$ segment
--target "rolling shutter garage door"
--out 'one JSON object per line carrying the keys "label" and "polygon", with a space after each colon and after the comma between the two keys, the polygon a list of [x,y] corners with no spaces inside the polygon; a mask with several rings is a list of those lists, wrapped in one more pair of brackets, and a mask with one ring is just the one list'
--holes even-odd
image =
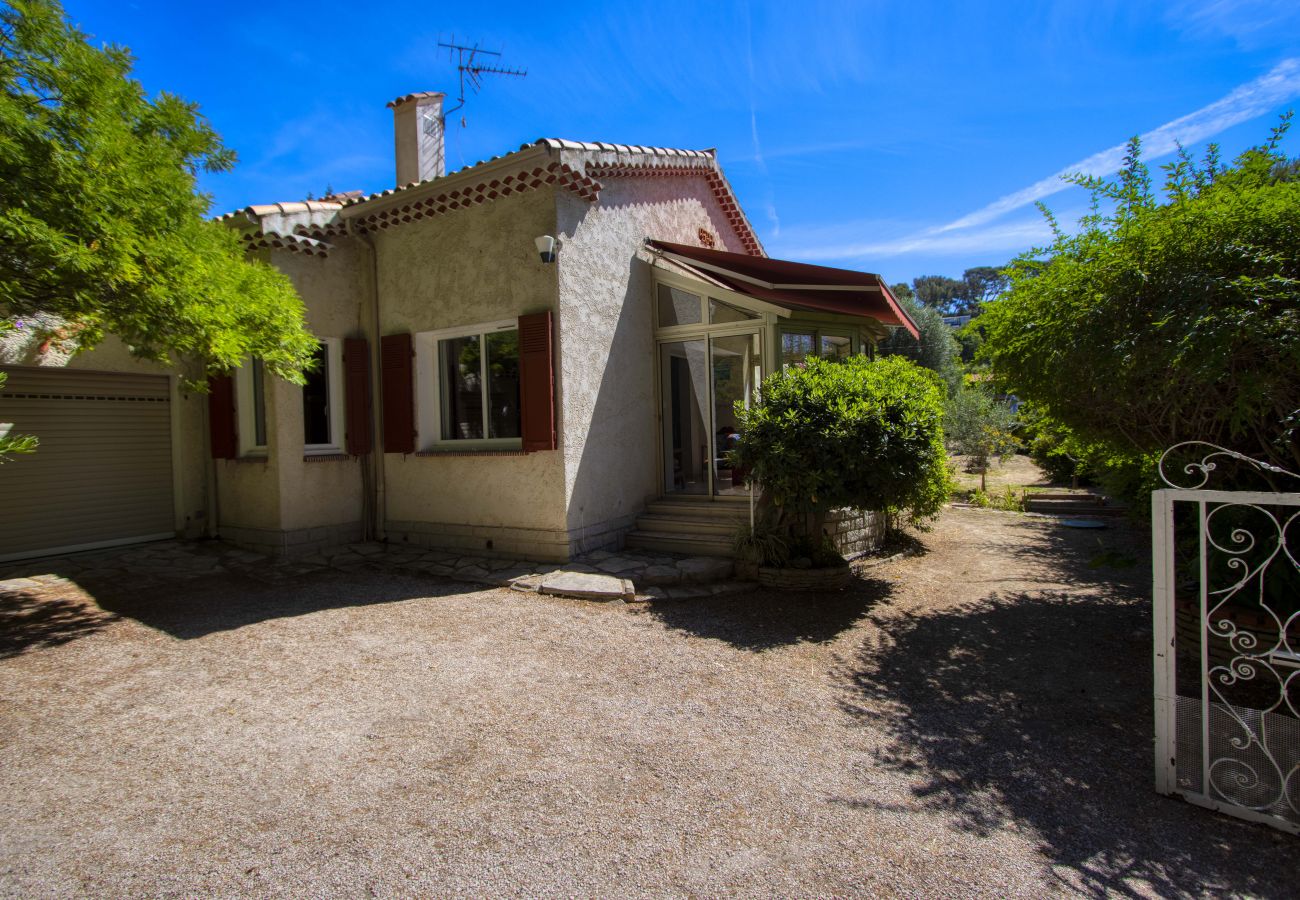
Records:
{"label": "rolling shutter garage door", "polygon": [[169,382],[166,376],[139,375],[43,368],[4,368],[9,380],[0,393],[0,422],[14,422],[13,433],[35,434],[41,442],[35,454],[15,456],[0,466],[0,561],[174,536]]}

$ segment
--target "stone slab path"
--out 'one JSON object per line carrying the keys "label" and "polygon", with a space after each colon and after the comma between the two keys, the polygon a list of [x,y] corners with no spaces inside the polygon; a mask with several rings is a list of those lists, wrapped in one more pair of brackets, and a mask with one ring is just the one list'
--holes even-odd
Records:
{"label": "stone slab path", "polygon": [[301,576],[335,570],[435,576],[463,582],[574,597],[614,601],[683,600],[748,589],[754,585],[733,580],[733,561],[711,557],[690,557],[625,551],[594,551],[566,564],[537,563],[376,542],[357,543],[293,559],[272,558],[218,541],[182,541],[174,540],[0,564],[0,589],[23,589],[23,582],[57,577],[45,574],[56,570],[63,578],[127,579],[141,590],[165,581],[185,580],[229,572],[266,583],[285,583]]}

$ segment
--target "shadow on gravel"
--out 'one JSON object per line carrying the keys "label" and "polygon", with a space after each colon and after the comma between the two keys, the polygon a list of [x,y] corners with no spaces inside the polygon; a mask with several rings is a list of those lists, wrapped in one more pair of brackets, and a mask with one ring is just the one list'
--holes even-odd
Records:
{"label": "shadow on gravel", "polygon": [[[1063,886],[1097,895],[1197,895],[1223,893],[1272,896],[1295,895],[1296,838],[1196,808],[1153,793],[1150,601],[1141,586],[1120,589],[994,594],[974,605],[929,615],[881,620],[882,638],[868,643],[842,673],[846,711],[893,736],[878,764],[906,773],[921,804],[951,816],[957,828],[982,835],[1004,827],[1030,828]],[[1086,566],[1088,557],[1061,548],[1065,563]],[[844,798],[849,805],[871,805],[867,800]]]}
{"label": "shadow on gravel", "polygon": [[132,590],[128,586],[95,585],[95,600],[103,609],[181,639],[193,639],[270,620],[306,615],[325,610],[397,602],[409,599],[463,594],[486,589],[482,586],[380,574],[348,574],[333,572],[299,576],[276,585],[231,575],[214,575],[189,581],[160,583],[145,590]]}
{"label": "shadow on gravel", "polygon": [[0,590],[0,659],[16,656],[31,650],[60,645],[97,632],[117,618],[78,598],[52,596],[53,591]]}
{"label": "shadow on gravel", "polygon": [[891,586],[883,580],[855,577],[843,591],[819,593],[779,592],[762,590],[751,593],[726,594],[711,598],[677,602],[666,601],[647,604],[646,611],[669,627],[701,637],[724,641],[740,649],[758,651],[805,642],[818,643],[830,641],[862,619],[870,610],[888,596]]}

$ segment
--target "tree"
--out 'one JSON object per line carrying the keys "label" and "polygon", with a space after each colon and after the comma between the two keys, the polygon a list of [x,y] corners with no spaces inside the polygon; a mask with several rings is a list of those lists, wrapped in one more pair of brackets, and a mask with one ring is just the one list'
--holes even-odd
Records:
{"label": "tree", "polygon": [[965,286],[961,280],[939,275],[919,276],[913,280],[913,288],[917,299],[926,306],[934,309],[942,315],[947,314],[956,302],[960,302]]}
{"label": "tree", "polygon": [[909,311],[918,327],[919,338],[914,338],[903,328],[897,328],[877,346],[883,356],[903,356],[937,373],[947,387],[949,394],[960,388],[961,374],[957,361],[961,353],[961,347],[953,333],[953,329],[944,323],[941,314],[932,307],[921,304],[896,292],[899,302],[909,306]]}
{"label": "tree", "polygon": [[898,356],[873,361],[857,355],[838,362],[809,358],[803,366],[791,366],[768,377],[750,409],[737,408],[741,435],[734,451],[734,461],[762,486],[764,510],[772,510],[794,541],[819,542],[826,512],[841,507],[881,510],[919,523],[939,513],[951,487],[942,440],[943,387],[936,375]]}
{"label": "tree", "polygon": [[982,305],[995,298],[1007,288],[1008,280],[999,267],[982,266],[965,269],[962,279],[963,287],[960,296],[962,301],[961,308],[957,314],[977,315]]}
{"label": "tree", "polygon": [[268,265],[247,260],[236,233],[205,218],[211,199],[196,192],[195,173],[229,170],[235,159],[192,104],[166,92],[151,100],[131,76],[132,56],[120,46],[95,47],[67,21],[57,0],[12,0],[0,9],[0,317],[52,315],[63,321],[60,331],[86,350],[109,333],[118,335],[139,357],[161,361],[193,360],[197,371],[223,371],[256,354],[274,374],[298,382],[316,344],[304,324],[302,304],[288,279]]}
{"label": "tree", "polygon": [[1293,469],[1300,468],[1300,246],[1300,183],[1279,178],[1285,159],[1277,150],[1289,124],[1289,113],[1267,142],[1240,155],[1231,166],[1221,165],[1213,145],[1199,164],[1183,151],[1165,169],[1163,197],[1156,196],[1136,138],[1130,142],[1124,165],[1114,180],[1077,176],[1069,180],[1091,190],[1095,208],[1073,236],[1055,228],[1055,240],[1048,248],[1019,257],[1008,269],[1010,287],[980,318],[987,332],[983,352],[1013,391],[1086,442],[1102,443],[1116,455],[1146,462],[1169,445],[1188,440],[1207,441]]}
{"label": "tree", "polygon": [[998,400],[990,389],[981,381],[965,385],[948,399],[945,406],[944,425],[947,448],[955,453],[968,457],[968,471],[977,472],[981,475],[981,491],[986,487],[985,477],[991,457],[1004,460],[1014,453],[1017,445],[1015,434],[1016,415],[1006,402]]}

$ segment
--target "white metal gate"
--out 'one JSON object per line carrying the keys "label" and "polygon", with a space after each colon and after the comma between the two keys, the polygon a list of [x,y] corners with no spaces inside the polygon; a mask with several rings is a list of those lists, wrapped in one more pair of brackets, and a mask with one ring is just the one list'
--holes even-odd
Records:
{"label": "white metal gate", "polygon": [[1156,791],[1239,817],[1300,834],[1300,493],[1214,490],[1209,486],[1216,469],[1225,464],[1249,467],[1276,485],[1300,487],[1300,476],[1213,445],[1181,443],[1161,457],[1160,475],[1169,488],[1153,491],[1153,523],[1156,767]]}

